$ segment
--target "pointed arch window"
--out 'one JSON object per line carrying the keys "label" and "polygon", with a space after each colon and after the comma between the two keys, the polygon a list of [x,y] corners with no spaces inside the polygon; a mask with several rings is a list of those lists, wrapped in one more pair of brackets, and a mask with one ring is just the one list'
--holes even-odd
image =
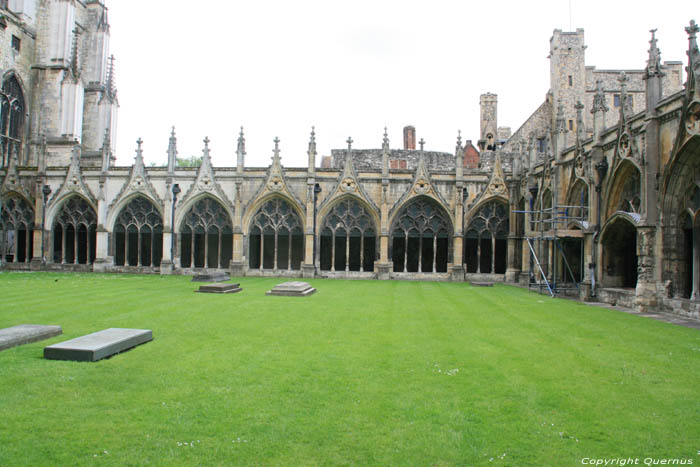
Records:
{"label": "pointed arch window", "polygon": [[507,240],[509,229],[508,209],[505,203],[497,201],[490,201],[481,207],[471,219],[465,231],[464,260],[468,273],[494,273],[501,274],[505,273],[507,252]]}
{"label": "pointed arch window", "polygon": [[300,218],[288,202],[280,198],[273,198],[265,203],[254,216],[249,233],[249,265],[250,269],[290,270],[299,270],[304,257],[304,247],[303,228]]}
{"label": "pointed arch window", "polygon": [[182,268],[227,268],[232,258],[233,236],[233,231],[231,219],[229,215],[221,204],[212,198],[206,197],[194,203],[182,221],[180,237],[181,251],[180,263]]}
{"label": "pointed arch window", "polygon": [[447,214],[435,201],[425,197],[419,197],[401,210],[396,219],[392,229],[392,248],[391,255],[394,267],[394,272],[447,272],[447,266],[449,254],[451,223]]}
{"label": "pointed arch window", "polygon": [[143,196],[138,196],[128,203],[121,211],[116,221],[114,229],[115,264],[121,266],[149,266],[156,267],[160,265],[163,247],[163,226],[162,217],[153,203]]}
{"label": "pointed arch window", "polygon": [[34,211],[30,204],[23,198],[18,196],[10,196],[3,200],[0,215],[0,253],[6,262],[21,263],[26,263],[30,262],[32,256],[33,246]]}
{"label": "pointed arch window", "polygon": [[373,271],[377,248],[376,247],[377,238],[375,225],[369,213],[356,199],[346,198],[336,203],[326,217],[323,223],[320,240],[320,269],[328,271]]}
{"label": "pointed arch window", "polygon": [[53,262],[64,264],[90,264],[94,262],[96,250],[96,214],[92,207],[82,198],[78,196],[73,196],[64,203],[54,221],[53,228]]}
{"label": "pointed arch window", "polygon": [[23,130],[24,126],[25,106],[24,96],[18,80],[14,75],[11,75],[4,80],[0,93],[0,167],[7,167],[11,157],[16,157],[19,164],[25,162],[22,157]]}

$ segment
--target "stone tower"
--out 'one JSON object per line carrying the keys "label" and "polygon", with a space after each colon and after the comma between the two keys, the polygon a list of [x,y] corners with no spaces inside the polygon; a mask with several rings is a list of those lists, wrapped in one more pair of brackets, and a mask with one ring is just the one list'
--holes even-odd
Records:
{"label": "stone tower", "polygon": [[480,96],[480,139],[478,143],[480,150],[495,150],[498,135],[497,116],[497,95],[492,93],[487,93]]}
{"label": "stone tower", "polygon": [[[555,29],[550,40],[550,89],[552,93],[554,103],[561,103],[563,110],[563,117],[566,128],[570,131],[576,131],[576,111],[575,106],[578,101],[585,102],[585,57],[584,30],[580,28],[573,32],[563,32],[559,29]],[[555,127],[555,114],[551,125]]]}

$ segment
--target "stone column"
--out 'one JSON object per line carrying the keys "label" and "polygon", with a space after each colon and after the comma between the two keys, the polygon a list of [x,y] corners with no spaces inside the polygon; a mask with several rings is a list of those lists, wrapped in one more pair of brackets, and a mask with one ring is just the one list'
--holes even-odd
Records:
{"label": "stone column", "polygon": [[380,249],[380,257],[379,261],[375,263],[375,270],[377,273],[377,278],[383,280],[389,279],[393,268],[393,263],[390,259],[388,253],[390,236],[388,220],[388,205],[387,200],[389,184],[389,180],[385,177],[382,181],[382,193],[380,213],[379,245]]}
{"label": "stone column", "polygon": [[[316,233],[314,230],[314,219],[316,206],[314,201],[314,193],[315,181],[313,168],[310,166],[307,179],[306,212],[306,216],[304,234],[304,261],[302,267],[302,277],[307,278],[313,278],[315,275],[318,258],[317,252],[314,251],[314,240]],[[310,165],[311,163],[311,155],[310,157]]]}
{"label": "stone column", "polygon": [[[246,267],[246,263],[244,259],[245,255],[243,250],[244,238],[244,233],[242,227],[242,211],[241,194],[242,178],[238,177],[236,181],[234,208],[232,248],[232,259],[229,267],[231,276],[241,276],[245,275]],[[239,170],[240,168],[240,158],[239,156]]]}
{"label": "stone column", "polygon": [[[171,253],[174,248],[173,243],[173,230],[172,226],[173,222],[172,215],[172,178],[169,178],[166,182],[166,194],[164,203],[163,230],[162,254],[160,266],[160,274],[165,275],[172,274],[174,267],[174,265]],[[173,157],[173,167],[174,165],[174,155]]]}
{"label": "stone column", "polygon": [[105,200],[101,197],[98,201],[97,206],[97,220],[96,243],[96,256],[93,265],[93,272],[105,272],[109,267],[113,265],[113,259],[109,254],[108,247],[109,233],[105,225],[106,221],[106,212],[107,208]]}
{"label": "stone column", "polygon": [[505,277],[505,282],[516,283],[521,270],[516,267],[516,237],[517,214],[515,213],[517,206],[517,192],[514,185],[511,189],[510,197],[509,226],[509,233],[507,241],[507,267]]}
{"label": "stone column", "polygon": [[591,301],[592,297],[592,291],[594,278],[593,274],[594,272],[593,265],[594,261],[593,254],[593,231],[588,231],[584,233],[582,240],[583,244],[583,254],[581,260],[583,264],[583,276],[580,284],[579,285],[579,298],[583,301]]}
{"label": "stone column", "polygon": [[657,304],[656,289],[656,284],[654,272],[654,252],[656,227],[649,225],[646,225],[637,227],[637,244],[638,268],[635,305],[638,311],[643,312],[654,310]]}

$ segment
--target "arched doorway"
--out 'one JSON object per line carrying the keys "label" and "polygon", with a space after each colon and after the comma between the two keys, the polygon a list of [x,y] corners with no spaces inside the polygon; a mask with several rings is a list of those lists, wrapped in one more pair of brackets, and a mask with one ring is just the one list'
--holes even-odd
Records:
{"label": "arched doorway", "polygon": [[637,281],[637,253],[636,249],[637,239],[636,227],[630,221],[620,216],[610,223],[605,229],[602,237],[603,271],[603,285],[609,287],[635,288]]}
{"label": "arched doorway", "polygon": [[494,200],[482,205],[470,219],[465,232],[464,260],[467,273],[491,273],[502,274],[506,272],[507,258],[507,240],[509,229],[509,218],[507,205],[503,202]]}
{"label": "arched doorway", "polygon": [[271,270],[300,270],[304,255],[304,240],[302,223],[300,218],[290,204],[282,198],[273,198],[266,202],[256,213],[252,220],[249,235],[249,265],[250,269]]}
{"label": "arched doorway", "polygon": [[320,234],[320,269],[326,271],[373,271],[376,254],[376,245],[377,239],[375,226],[369,213],[358,201],[352,198],[345,198],[334,205],[332,209],[325,217]]}
{"label": "arched doorway", "polygon": [[437,272],[447,272],[447,265],[449,256],[451,224],[449,217],[445,211],[438,203],[427,197],[419,197],[401,209],[396,217],[391,230],[392,234],[392,248],[391,255],[394,267],[394,272],[420,272],[424,273]]}
{"label": "arched doorway", "polygon": [[33,245],[34,211],[30,204],[23,197],[10,195],[1,202],[2,210],[0,213],[0,253],[6,262],[21,263],[29,263],[32,257]]}
{"label": "arched doorway", "polygon": [[73,196],[64,202],[55,218],[52,231],[53,245],[53,262],[64,264],[92,264],[95,258],[96,246],[96,213],[86,200],[78,196]]}
{"label": "arched doorway", "polygon": [[154,204],[144,196],[137,196],[124,207],[117,218],[114,228],[114,248],[115,264],[121,266],[159,266],[162,257],[163,243],[163,226],[162,217]]}
{"label": "arched doorway", "polygon": [[180,263],[182,268],[224,268],[228,267],[232,257],[233,231],[231,219],[224,207],[216,200],[207,196],[195,202],[184,217],[180,229]]}

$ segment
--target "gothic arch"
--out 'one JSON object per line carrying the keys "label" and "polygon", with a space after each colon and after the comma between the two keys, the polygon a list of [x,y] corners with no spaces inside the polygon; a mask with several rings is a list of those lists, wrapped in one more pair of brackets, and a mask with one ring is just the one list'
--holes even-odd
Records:
{"label": "gothic arch", "polygon": [[322,225],[326,218],[338,203],[349,200],[356,202],[362,207],[371,218],[374,225],[377,230],[380,223],[380,217],[376,207],[368,203],[363,197],[353,194],[348,194],[336,197],[331,202],[323,204],[317,212],[317,218],[316,235],[320,234],[322,227]]}
{"label": "gothic arch", "polygon": [[321,270],[340,271],[373,271],[377,248],[379,222],[375,212],[360,197],[348,195],[336,199],[325,207],[322,219],[317,226],[319,242],[319,257]]}
{"label": "gothic arch", "polygon": [[254,218],[258,213],[262,207],[264,205],[272,199],[281,199],[287,203],[292,208],[302,221],[302,225],[304,228],[305,212],[297,200],[290,197],[283,193],[269,193],[263,196],[262,196],[247,206],[242,219],[242,228],[244,232],[249,232]]}
{"label": "gothic arch", "polygon": [[619,211],[639,214],[641,206],[641,172],[637,166],[629,160],[624,159],[617,167],[612,177],[608,180],[606,194],[606,217],[611,217],[615,212]]}
{"label": "gothic arch", "polygon": [[24,133],[26,113],[27,113],[24,89],[20,78],[14,71],[5,74],[3,78],[0,94],[0,167],[7,167],[11,158],[14,154],[18,155],[18,163],[23,164],[22,152],[24,140]]}
{"label": "gothic arch", "polygon": [[164,218],[163,208],[162,203],[154,199],[146,193],[142,192],[134,192],[119,200],[114,206],[112,206],[107,215],[106,221],[106,225],[110,232],[113,232],[119,216],[125,207],[136,199],[139,198],[143,198],[151,203],[162,219]]}
{"label": "gothic arch", "polygon": [[156,203],[146,196],[141,194],[134,194],[126,199],[116,217],[112,230],[115,264],[119,266],[146,266],[155,267],[160,265],[163,248],[163,219],[162,214]]}
{"label": "gothic arch", "polygon": [[51,226],[52,254],[53,262],[64,264],[90,264],[94,261],[96,252],[96,240],[97,218],[96,210],[90,202],[82,196],[74,193],[65,196],[57,203],[52,211],[51,221],[46,223]]}
{"label": "gothic arch", "polygon": [[29,263],[32,257],[34,220],[35,216],[33,206],[25,197],[18,193],[14,192],[10,192],[3,197],[0,214],[0,254],[5,261],[17,263]]}
{"label": "gothic arch", "polygon": [[590,210],[590,192],[588,183],[583,178],[577,178],[568,191],[566,199],[566,216],[576,218],[583,221],[587,221]]}
{"label": "gothic arch", "polygon": [[46,212],[46,225],[50,226],[54,224],[56,216],[58,216],[65,203],[66,203],[76,196],[89,205],[89,206],[96,214],[97,210],[96,205],[87,197],[81,193],[73,191],[67,191],[62,194],[60,192],[58,198],[54,200],[49,200]]}
{"label": "gothic arch", "polygon": [[469,220],[465,222],[464,261],[467,273],[491,273],[504,274],[506,269],[507,249],[507,241],[509,230],[509,204],[501,198],[493,197],[482,203],[476,208],[471,210]]}
{"label": "gothic arch", "polygon": [[637,216],[622,212],[618,212],[607,221],[601,230],[602,261],[601,276],[602,286],[632,288],[636,286],[637,280]]}
{"label": "gothic arch", "polygon": [[218,203],[226,213],[230,219],[234,219],[234,214],[229,204],[223,199],[210,192],[200,192],[194,196],[181,200],[175,207],[175,213],[173,225],[177,227],[177,231],[180,232],[185,217],[192,209],[194,205],[205,199],[211,199]]}
{"label": "gothic arch", "polygon": [[180,266],[184,268],[227,268],[232,258],[233,236],[232,218],[230,212],[219,199],[209,194],[204,194],[193,198],[183,206],[177,225],[178,249],[180,260]]}
{"label": "gothic arch", "polygon": [[394,272],[446,272],[451,250],[451,241],[453,229],[452,219],[448,211],[432,197],[426,196],[417,196],[404,203],[394,216],[390,227],[391,241],[391,249],[390,253],[394,266]]}
{"label": "gothic arch", "polygon": [[254,216],[250,220],[248,232],[248,261],[250,269],[269,270],[299,270],[304,259],[304,226],[302,218],[287,197],[279,196],[267,197],[267,201],[261,204]]}

